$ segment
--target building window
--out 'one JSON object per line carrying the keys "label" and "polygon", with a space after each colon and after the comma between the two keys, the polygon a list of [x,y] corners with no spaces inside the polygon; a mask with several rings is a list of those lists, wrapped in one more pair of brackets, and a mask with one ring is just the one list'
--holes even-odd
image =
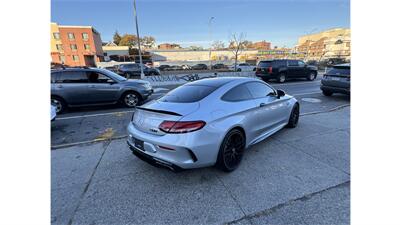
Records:
{"label": "building window", "polygon": [[68,39],[73,40],[75,39],[74,33],[68,33]]}
{"label": "building window", "polygon": [[86,50],[90,50],[90,45],[88,44],[84,44],[84,49]]}
{"label": "building window", "polygon": [[64,55],[60,55],[59,58],[59,59],[61,63],[65,63],[65,56]]}
{"label": "building window", "polygon": [[62,44],[56,44],[56,47],[58,51],[63,51],[63,47]]}
{"label": "building window", "polygon": [[59,40],[60,38],[60,33],[58,32],[54,32],[53,35],[54,39]]}
{"label": "building window", "polygon": [[76,51],[77,49],[77,45],[76,44],[72,44],[70,45],[71,49],[71,50]]}
{"label": "building window", "polygon": [[78,62],[79,60],[79,56],[78,55],[74,55],[72,56],[73,60],[73,61]]}
{"label": "building window", "polygon": [[82,36],[83,40],[88,40],[89,38],[89,37],[88,33],[82,33]]}

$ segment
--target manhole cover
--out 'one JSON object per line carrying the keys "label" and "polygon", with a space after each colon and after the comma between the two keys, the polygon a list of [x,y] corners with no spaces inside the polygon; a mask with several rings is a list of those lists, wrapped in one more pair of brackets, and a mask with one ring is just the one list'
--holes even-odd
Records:
{"label": "manhole cover", "polygon": [[322,101],[320,99],[314,98],[302,98],[301,100],[306,102],[315,103],[319,103]]}

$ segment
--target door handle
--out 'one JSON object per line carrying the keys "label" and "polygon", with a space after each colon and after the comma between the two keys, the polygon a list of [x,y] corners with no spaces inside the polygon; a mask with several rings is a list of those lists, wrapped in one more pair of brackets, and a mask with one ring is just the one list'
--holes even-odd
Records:
{"label": "door handle", "polygon": [[266,103],[260,103],[259,107],[263,107],[267,105]]}

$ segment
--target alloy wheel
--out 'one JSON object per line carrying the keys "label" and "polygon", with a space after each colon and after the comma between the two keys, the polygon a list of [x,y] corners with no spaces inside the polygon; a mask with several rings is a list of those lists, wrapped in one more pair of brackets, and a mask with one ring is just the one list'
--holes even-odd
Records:
{"label": "alloy wheel", "polygon": [[124,99],[125,104],[130,107],[133,107],[137,105],[139,101],[139,100],[136,94],[130,93],[126,95]]}
{"label": "alloy wheel", "polygon": [[244,151],[244,145],[245,147],[244,139],[243,135],[239,132],[235,132],[230,135],[224,145],[223,155],[223,159],[225,164],[228,169],[232,170],[236,168],[239,164],[242,158]]}
{"label": "alloy wheel", "polygon": [[58,113],[62,111],[62,107],[63,107],[61,102],[60,101],[56,99],[52,99],[51,102],[55,107],[56,105],[56,113]]}

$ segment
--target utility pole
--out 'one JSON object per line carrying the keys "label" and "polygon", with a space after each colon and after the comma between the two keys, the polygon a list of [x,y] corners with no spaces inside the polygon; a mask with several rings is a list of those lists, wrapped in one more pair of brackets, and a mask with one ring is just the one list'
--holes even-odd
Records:
{"label": "utility pole", "polygon": [[209,20],[208,27],[209,25],[209,37],[210,41],[209,54],[209,61],[210,71],[212,68],[211,53],[212,46],[211,29],[211,23],[214,18],[215,17],[211,17]]}
{"label": "utility pole", "polygon": [[134,12],[136,27],[137,36],[138,44],[139,57],[141,73],[140,78],[142,79],[146,78],[145,77],[143,70],[143,66],[141,50],[140,41],[139,31],[138,24],[137,14],[136,7],[136,0],[134,0]]}

